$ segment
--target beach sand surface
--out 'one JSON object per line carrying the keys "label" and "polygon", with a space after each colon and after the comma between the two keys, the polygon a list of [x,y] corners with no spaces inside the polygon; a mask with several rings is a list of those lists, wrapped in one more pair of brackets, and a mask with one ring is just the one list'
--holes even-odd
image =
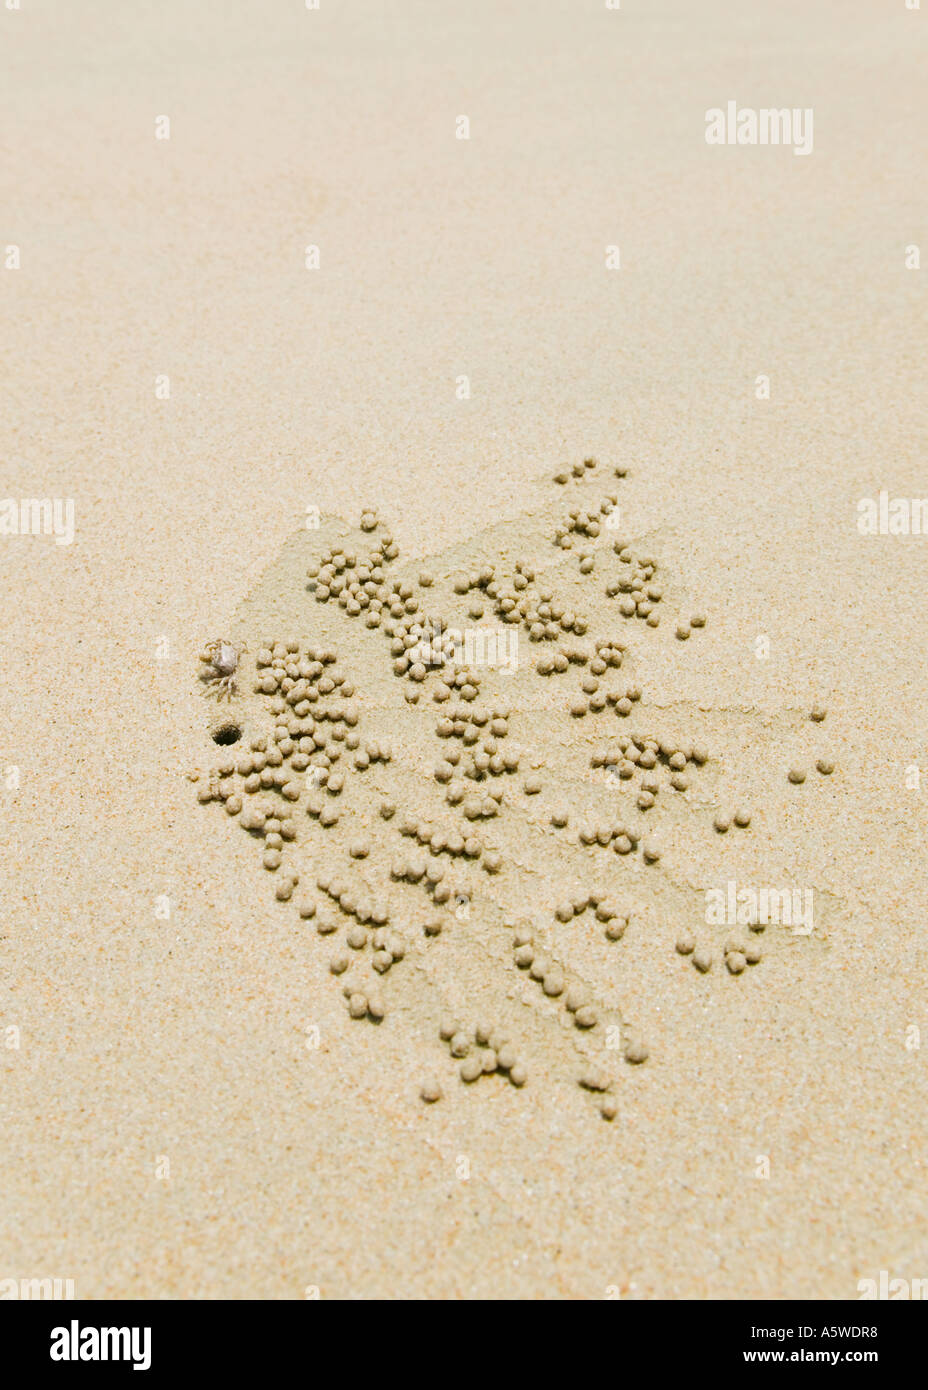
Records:
{"label": "beach sand surface", "polygon": [[[0,1156],[0,1278],[71,1277],[77,1298],[856,1298],[859,1278],[927,1275],[925,796],[906,769],[928,773],[924,621],[927,539],[859,534],[860,498],[925,496],[924,273],[906,269],[906,248],[924,239],[925,14],[868,0],[745,6],[496,0],[270,6],[245,0],[136,7],[51,0],[0,13],[1,249],[19,247],[19,268],[1,270],[5,406],[0,419],[5,497],[74,499],[75,539],[0,535],[4,620],[0,634]],[[269,621],[312,643],[342,617],[302,587],[307,548],[376,507],[411,573],[518,555],[549,563],[540,522],[559,501],[551,474],[587,456],[629,469],[619,488],[628,535],[658,554],[672,615],[704,609],[710,621],[686,643],[626,622],[632,666],[652,715],[713,750],[696,805],[654,807],[664,852],[655,874],[630,870],[631,924],[622,942],[580,941],[573,959],[650,1044],[643,1067],[612,1060],[618,1115],[607,1124],[573,1074],[575,1035],[531,995],[489,919],[383,985],[390,1011],[379,1028],[351,1019],[327,969],[330,951],[272,892],[258,853],[186,777],[217,762],[196,655],[216,637],[259,636]],[[770,956],[740,976],[697,972],[672,949],[682,914],[693,928],[705,883],[757,876],[815,889],[822,913],[809,939],[771,931]],[[439,1002],[473,1025],[487,1009],[520,1031],[529,1082],[461,1084],[436,1032]],[[705,144],[705,110],[727,103],[814,109],[814,152]],[[524,915],[549,920],[553,890],[517,816],[500,818],[501,848],[527,864]],[[395,758],[390,774],[414,811],[435,796],[429,766]],[[537,734],[551,776],[570,788],[566,733],[556,717]],[[712,807],[747,802],[754,816],[746,836],[711,832]],[[411,717],[391,677],[379,712],[400,749]],[[385,658],[355,633],[338,641],[372,683]],[[791,786],[787,768],[827,754],[836,772]],[[418,1087],[437,1074],[444,1098],[426,1107]],[[256,714],[248,686],[232,707]]]}

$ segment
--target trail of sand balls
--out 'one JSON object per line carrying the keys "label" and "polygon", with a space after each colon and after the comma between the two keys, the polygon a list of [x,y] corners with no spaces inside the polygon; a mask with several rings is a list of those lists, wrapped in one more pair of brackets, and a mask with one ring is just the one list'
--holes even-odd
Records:
{"label": "trail of sand balls", "polygon": [[[348,976],[353,960],[366,959],[374,980],[346,980],[343,990],[349,1017],[381,1022],[387,1010],[378,982],[404,961],[410,943],[393,923],[387,893],[372,893],[362,878],[322,871],[307,889],[291,861],[308,825],[327,831],[339,823],[341,799],[350,780],[393,758],[389,744],[363,738],[354,684],[339,667],[337,650],[294,640],[267,640],[256,654],[253,691],[266,699],[273,730],[251,739],[247,750],[218,764],[198,787],[200,802],[217,802],[260,844],[262,867],[275,875],[275,899],[288,904],[299,887],[298,914],[326,938],[346,922],[345,943],[329,960],[333,977]],[[420,949],[443,934],[457,910],[474,898],[468,879],[446,872],[455,863],[496,877],[504,866],[501,854],[486,844],[476,828],[507,809],[506,785],[522,775],[519,752],[506,748],[512,710],[505,702],[480,703],[483,672],[474,666],[455,667],[456,632],[443,617],[422,611],[435,577],[424,571],[416,583],[388,576],[399,549],[374,512],[364,512],[359,527],[372,541],[367,554],[335,546],[308,570],[309,589],[318,603],[337,603],[347,615],[382,633],[408,706],[416,707],[427,693],[437,707],[434,731],[441,752],[430,773],[450,812],[445,826],[398,813],[394,801],[380,802],[382,834],[412,841],[422,849],[394,855],[389,881],[415,886],[432,906],[420,916]],[[502,624],[516,626],[541,650],[533,669],[542,679],[583,672],[566,706],[571,718],[628,717],[643,694],[638,684],[614,682],[627,648],[613,636],[579,644],[590,626],[583,614],[571,610],[525,560],[517,560],[508,576],[489,563],[452,581],[454,594],[467,600],[467,617],[476,623],[490,612]],[[664,787],[682,794],[709,756],[703,747],[636,734],[620,736],[591,754],[590,767],[636,789],[636,809],[646,815]],[[598,1028],[608,1012],[595,1004],[587,986],[538,943],[538,930],[528,919],[506,916],[515,966],[564,1009],[579,1034]],[[489,1022],[465,1031],[453,1017],[442,1017],[438,1031],[466,1084],[498,1073],[520,1088],[529,1074],[512,1040]],[[603,590],[623,617],[658,627],[663,596],[654,559],[617,537],[611,547],[620,565]],[[660,861],[660,847],[628,821],[574,826],[567,806],[553,809],[549,824],[582,846],[610,849],[620,857],[639,851],[646,865]],[[557,904],[552,919],[561,926],[591,911],[610,943],[623,939],[629,918],[607,892],[595,889]],[[579,537],[595,539],[608,524],[618,497],[612,492],[592,511],[573,506],[552,539],[564,551]],[[223,641],[203,649],[201,677],[208,686],[233,694],[240,651]],[[599,1097],[603,1118],[614,1117],[613,1080],[580,1049],[579,1084]],[[725,960],[733,976],[760,960],[759,947],[727,942]],[[676,949],[704,973],[712,956],[683,932]],[[348,862],[362,863],[372,851],[372,838],[366,833],[348,841]],[[645,1042],[625,1036],[624,1060],[638,1065],[649,1057]],[[591,475],[597,464],[590,458],[554,479],[559,485]],[[680,641],[707,623],[698,612],[675,629]],[[541,791],[541,777],[527,771],[519,783],[526,798]],[[427,1104],[440,1099],[441,1085],[429,1076],[419,1090]],[[579,572],[587,576],[596,570],[593,553],[580,551]],[[750,813],[739,808],[732,820],[741,829],[750,826]],[[717,833],[727,833],[731,820],[719,812],[713,821]],[[790,770],[790,781],[804,781],[803,769]],[[834,765],[823,759],[817,769],[826,776]]]}

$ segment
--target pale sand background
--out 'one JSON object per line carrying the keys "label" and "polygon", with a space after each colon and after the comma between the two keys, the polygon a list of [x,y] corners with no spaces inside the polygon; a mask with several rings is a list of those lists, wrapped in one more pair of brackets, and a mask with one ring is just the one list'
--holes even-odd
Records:
{"label": "pale sand background", "polygon": [[[21,246],[22,270],[3,273],[3,495],[74,497],[78,537],[70,549],[41,538],[2,539],[0,763],[21,767],[21,788],[3,795],[0,1026],[22,1029],[22,1045],[3,1056],[1,1276],[73,1276],[79,1296],[299,1297],[310,1283],[327,1296],[601,1297],[609,1284],[632,1296],[854,1296],[861,1275],[928,1276],[924,1052],[904,1049],[907,1027],[927,1028],[923,794],[904,789],[905,765],[927,766],[924,539],[859,538],[854,505],[865,494],[925,495],[924,274],[903,269],[904,246],[928,241],[923,171],[925,15],[876,0],[756,5],[521,3],[258,3],[24,3],[0,14],[1,243]],[[211,757],[193,655],[227,620],[312,504],[354,516],[362,499],[389,516],[405,556],[432,551],[533,504],[526,480],[588,450],[632,465],[637,532],[663,528],[667,564],[712,616],[683,695],[768,712],[825,697],[837,760],[831,841],[807,827],[821,875],[848,908],[826,951],[768,989],[719,991],[696,1009],[664,952],[643,963],[642,993],[663,1011],[664,1041],[614,1126],[581,1121],[571,1093],[456,1091],[426,1111],[377,1030],[350,1025],[316,958],[284,942],[251,858],[195,800],[182,772]],[[706,147],[703,112],[733,97],[743,105],[814,106],[815,153]],[[681,672],[668,657],[648,678],[657,699],[681,695]],[[327,1045],[309,1054],[302,1030],[319,1023]],[[305,244],[321,246],[321,271],[303,269]],[[611,242],[622,245],[622,272],[602,268]],[[756,633],[770,634],[772,660],[754,659]],[[153,140],[158,114],[171,115],[171,142]],[[753,399],[760,372],[771,375],[772,400]],[[156,374],[170,374],[171,400],[154,399]],[[169,924],[153,916],[160,893],[175,904]],[[471,117],[471,141],[453,139],[458,114]],[[771,1180],[754,1179],[758,1153],[771,1155]],[[473,399],[454,399],[460,373],[471,376]],[[172,1180],[155,1181],[157,1156],[170,1156]],[[456,1179],[456,1155],[470,1156],[471,1181]],[[174,659],[154,660],[163,635]]]}

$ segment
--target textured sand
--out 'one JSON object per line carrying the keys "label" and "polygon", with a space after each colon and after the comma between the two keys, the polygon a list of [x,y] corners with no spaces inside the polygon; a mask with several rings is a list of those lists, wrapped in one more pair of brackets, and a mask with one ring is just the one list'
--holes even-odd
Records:
{"label": "textured sand", "polygon": [[[783,4],[762,15],[734,4],[602,8],[547,4],[341,6],[318,11],[252,4],[29,6],[2,14],[3,243],[21,247],[22,269],[2,272],[6,406],[2,419],[5,496],[75,498],[75,544],[28,536],[0,538],[5,604],[0,650],[2,1127],[0,1277],[72,1276],[78,1297],[388,1297],[720,1297],[854,1297],[859,1277],[925,1273],[925,1051],[905,1048],[907,1029],[925,1029],[924,793],[905,788],[907,766],[928,767],[923,643],[924,537],[860,537],[854,521],[861,496],[924,496],[923,274],[904,270],[904,248],[922,237],[923,14],[874,3]],[[602,970],[653,1050],[644,1068],[616,1063],[618,1118],[602,1123],[532,1006],[525,1006],[528,1086],[450,1084],[432,1108],[417,1099],[422,1072],[450,1066],[423,998],[397,996],[381,1028],[351,1021],[325,967],[331,951],[274,902],[257,854],[214,806],[200,807],[185,772],[215,760],[195,654],[266,600],[268,579],[287,576],[307,505],[355,522],[361,503],[378,507],[409,565],[521,537],[550,496],[534,480],[585,454],[630,467],[623,494],[629,533],[658,553],[674,601],[709,613],[709,627],[685,644],[635,628],[646,699],[713,747],[706,797],[748,801],[765,880],[813,884],[826,905],[821,929],[740,977],[700,976],[672,951],[671,901],[641,877],[641,930],[604,950]],[[703,111],[727,101],[815,108],[815,153],[706,147]],[[746,843],[665,815],[662,873],[741,874]],[[462,953],[461,1009],[506,1008],[518,973]],[[784,772],[825,743],[837,772],[792,789]],[[280,587],[310,625],[332,608]],[[426,770],[409,769],[410,798],[431,793]],[[830,709],[820,730],[802,717],[816,698]],[[622,271],[603,269],[610,243],[622,245]],[[153,139],[159,114],[171,115],[171,141]],[[470,115],[471,141],[453,139],[458,114]],[[771,400],[754,399],[759,373],[770,374]],[[302,265],[309,243],[321,247],[320,271]]]}

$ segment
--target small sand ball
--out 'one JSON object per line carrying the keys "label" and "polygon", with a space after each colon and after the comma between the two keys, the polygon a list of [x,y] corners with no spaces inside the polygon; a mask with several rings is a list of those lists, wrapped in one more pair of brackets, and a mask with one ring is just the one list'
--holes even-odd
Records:
{"label": "small sand ball", "polygon": [[744,808],[740,808],[735,811],[733,818],[735,825],[741,828],[745,828],[749,826],[751,822],[751,815],[749,811]]}
{"label": "small sand ball", "polygon": [[574,1013],[586,1004],[587,999],[585,992],[578,986],[571,986],[566,996],[565,1005],[568,1011]]}
{"label": "small sand ball", "polygon": [[450,1042],[459,1030],[457,1022],[449,1016],[443,1016],[439,1025],[439,1036],[445,1041]]}
{"label": "small sand ball", "polygon": [[695,941],[692,935],[687,932],[683,932],[677,939],[675,948],[678,953],[682,955],[690,955],[694,952],[695,946]]}
{"label": "small sand ball", "polygon": [[368,1001],[366,995],[359,992],[350,994],[349,1003],[349,1014],[354,1019],[358,1019],[362,1018],[367,1014],[368,1008]]}
{"label": "small sand ball", "polygon": [[701,628],[705,627],[707,620],[705,613],[697,612],[691,616],[690,621],[691,628]]}
{"label": "small sand ball", "polygon": [[517,1056],[513,1047],[509,1044],[503,1044],[499,1049],[497,1055],[497,1065],[500,1070],[508,1072],[517,1064]]}
{"label": "small sand ball", "polygon": [[[831,775],[834,770],[834,763],[826,759],[819,759],[816,763],[816,767],[819,773],[823,775]],[[229,804],[227,802],[227,811]]]}
{"label": "small sand ball", "polygon": [[317,907],[315,900],[310,898],[304,898],[299,905],[299,914],[302,919],[308,919],[316,915]]}
{"label": "small sand ball", "polygon": [[566,827],[569,821],[569,811],[564,807],[558,807],[551,813],[551,824],[557,828],[562,828]]}
{"label": "small sand ball", "polygon": [[608,940],[613,941],[617,941],[623,938],[627,923],[624,918],[618,917],[609,921],[605,929],[605,935]]}
{"label": "small sand ball", "polygon": [[368,934],[365,928],[359,924],[355,924],[348,932],[346,937],[347,943],[352,949],[359,950],[366,946],[368,938]]}
{"label": "small sand ball", "polygon": [[498,1064],[498,1059],[496,1051],[491,1048],[483,1053],[480,1059],[481,1063],[481,1069],[484,1074],[492,1074],[497,1070]]}
{"label": "small sand ball", "polygon": [[720,834],[726,834],[730,827],[730,821],[728,817],[721,813],[717,813],[713,820],[713,825],[716,831]]}
{"label": "small sand ball", "polygon": [[704,973],[708,972],[712,964],[712,956],[710,951],[705,948],[700,948],[695,950],[692,956],[693,964],[700,973]]}
{"label": "small sand ball", "polygon": [[353,840],[349,847],[349,852],[352,858],[359,859],[366,858],[370,851],[370,840],[366,837],[360,837]]}
{"label": "small sand ball", "polygon": [[430,571],[422,571],[419,576],[418,582],[421,587],[431,587],[434,582],[434,578]]}
{"label": "small sand ball", "polygon": [[385,1015],[385,1006],[381,997],[375,993],[368,998],[367,1007],[368,1016],[375,1022],[381,1021]]}
{"label": "small sand ball", "polygon": [[521,1062],[516,1062],[509,1070],[509,1081],[515,1086],[519,1088],[525,1085],[527,1078],[527,1072],[525,1067]]}
{"label": "small sand ball", "polygon": [[616,1116],[618,1112],[618,1105],[616,1101],[613,1097],[607,1095],[603,1097],[600,1103],[600,1113],[603,1118],[608,1121],[612,1121]]}
{"label": "small sand ball", "polygon": [[815,722],[821,722],[825,719],[827,711],[825,707],[818,703],[815,703],[810,712],[810,719]]}
{"label": "small sand ball", "polygon": [[624,1052],[625,1059],[628,1063],[636,1065],[645,1062],[649,1055],[649,1050],[646,1044],[640,1040],[632,1040],[626,1046]]}
{"label": "small sand ball", "polygon": [[436,1102],[441,1098],[442,1094],[441,1088],[438,1082],[433,1076],[423,1081],[420,1088],[420,1097],[426,1104],[432,1104]]}
{"label": "small sand ball", "polygon": [[541,792],[542,787],[541,778],[534,774],[532,774],[525,778],[524,786],[524,790],[527,795],[535,795]]}
{"label": "small sand ball", "polygon": [[643,842],[642,847],[642,853],[644,858],[647,862],[652,863],[659,861],[661,857],[661,852],[654,840],[649,839]]}
{"label": "small sand ball", "polygon": [[459,1073],[462,1080],[467,1083],[471,1083],[477,1080],[482,1073],[482,1064],[480,1058],[476,1056],[469,1056],[462,1061]]}
{"label": "small sand ball", "polygon": [[794,784],[802,784],[806,778],[806,774],[804,769],[797,767],[792,767],[788,773],[788,780]]}
{"label": "small sand ball", "polygon": [[467,1057],[471,1049],[471,1041],[466,1033],[459,1031],[450,1039],[450,1049],[451,1053],[454,1057],[461,1058]]}
{"label": "small sand ball", "polygon": [[280,866],[281,860],[281,854],[279,850],[275,849],[268,849],[263,855],[262,861],[265,868],[270,871],[276,870]]}
{"label": "small sand ball", "polygon": [[331,973],[335,975],[343,974],[348,969],[349,961],[347,954],[343,953],[339,953],[331,959],[329,967]]}
{"label": "small sand ball", "polygon": [[747,962],[744,954],[740,951],[730,951],[726,957],[726,962],[728,969],[731,974],[740,974],[745,968]]}
{"label": "small sand ball", "polygon": [[585,1004],[575,1010],[574,1017],[576,1026],[584,1029],[588,1029],[594,1027],[598,1021],[596,1013],[592,1006]]}
{"label": "small sand ball", "polygon": [[691,629],[689,624],[685,622],[682,622],[677,625],[675,632],[676,637],[680,640],[687,640],[691,634]]}

